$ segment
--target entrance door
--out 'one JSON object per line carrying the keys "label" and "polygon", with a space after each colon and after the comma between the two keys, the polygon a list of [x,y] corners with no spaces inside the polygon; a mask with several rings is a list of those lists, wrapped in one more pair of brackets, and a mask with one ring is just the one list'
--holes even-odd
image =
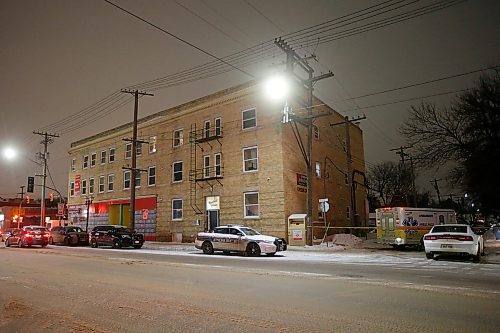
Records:
{"label": "entrance door", "polygon": [[220,210],[207,210],[206,213],[207,224],[208,230],[212,230],[220,225]]}

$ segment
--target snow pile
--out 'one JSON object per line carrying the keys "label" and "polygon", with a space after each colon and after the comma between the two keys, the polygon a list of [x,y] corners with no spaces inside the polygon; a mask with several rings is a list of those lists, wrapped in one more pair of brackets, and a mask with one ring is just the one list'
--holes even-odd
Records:
{"label": "snow pile", "polygon": [[350,247],[357,247],[361,245],[362,245],[363,241],[362,239],[354,235],[350,234],[336,234],[328,236],[325,240],[325,242],[330,243],[332,243],[336,245]]}

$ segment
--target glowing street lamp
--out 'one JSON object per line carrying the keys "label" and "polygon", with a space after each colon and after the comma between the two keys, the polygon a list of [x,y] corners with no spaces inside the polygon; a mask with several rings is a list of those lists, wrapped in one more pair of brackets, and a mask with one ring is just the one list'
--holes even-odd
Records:
{"label": "glowing street lamp", "polygon": [[17,156],[17,152],[14,148],[10,147],[6,147],[3,151],[3,156],[8,160],[12,160],[16,158]]}

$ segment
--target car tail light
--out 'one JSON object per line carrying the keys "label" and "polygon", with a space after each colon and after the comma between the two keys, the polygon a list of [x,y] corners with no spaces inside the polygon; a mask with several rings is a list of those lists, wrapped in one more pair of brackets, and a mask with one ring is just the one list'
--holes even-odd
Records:
{"label": "car tail light", "polygon": [[473,237],[472,236],[468,236],[469,235],[465,236],[456,236],[455,239],[462,241],[473,241]]}
{"label": "car tail light", "polygon": [[33,235],[29,233],[26,233],[25,236],[26,237],[30,238],[34,236]]}
{"label": "car tail light", "polygon": [[424,235],[424,240],[437,240],[438,238],[437,236],[431,235],[426,235],[425,237]]}
{"label": "car tail light", "polygon": [[49,238],[49,234],[44,234],[43,237],[48,238]]}
{"label": "car tail light", "polygon": [[446,239],[450,239],[462,241],[473,241],[473,237],[468,235],[451,235],[447,234],[449,235],[428,235],[424,236],[424,240],[431,240]]}

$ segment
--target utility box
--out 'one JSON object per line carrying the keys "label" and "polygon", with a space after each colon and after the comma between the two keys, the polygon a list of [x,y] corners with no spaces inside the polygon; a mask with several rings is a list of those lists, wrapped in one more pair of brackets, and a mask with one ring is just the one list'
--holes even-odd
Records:
{"label": "utility box", "polygon": [[307,214],[293,214],[288,217],[288,245],[293,246],[304,246],[306,243],[306,224]]}

